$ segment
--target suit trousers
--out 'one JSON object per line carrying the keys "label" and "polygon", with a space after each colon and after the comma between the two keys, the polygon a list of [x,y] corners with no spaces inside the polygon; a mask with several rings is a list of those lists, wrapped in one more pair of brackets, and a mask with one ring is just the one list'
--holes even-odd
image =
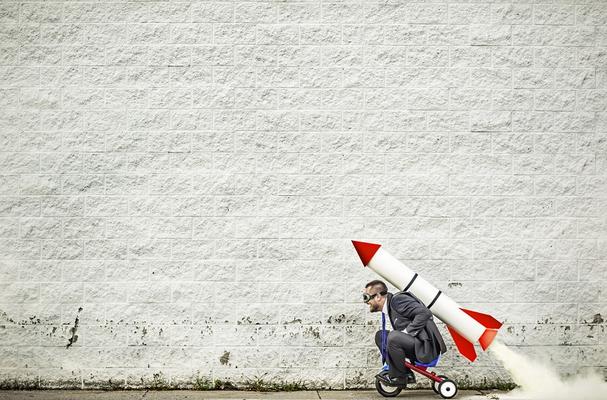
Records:
{"label": "suit trousers", "polygon": [[[415,353],[415,337],[400,331],[392,330],[387,332],[388,333],[387,344],[387,361],[390,368],[390,375],[395,376],[403,376],[410,373],[410,369],[405,367],[404,363],[406,358],[408,358],[412,364],[416,360]],[[375,342],[381,352],[382,331],[380,330],[375,333]]]}

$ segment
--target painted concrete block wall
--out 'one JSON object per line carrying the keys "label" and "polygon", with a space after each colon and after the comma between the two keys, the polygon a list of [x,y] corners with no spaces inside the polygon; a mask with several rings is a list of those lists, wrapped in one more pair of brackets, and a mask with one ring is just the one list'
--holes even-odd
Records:
{"label": "painted concrete block wall", "polygon": [[[6,387],[210,387],[218,380],[236,385],[275,385],[342,388],[368,387],[380,363],[371,339],[379,319],[360,302],[360,287],[375,276],[361,267],[349,239],[378,242],[462,305],[492,314],[507,323],[498,337],[523,352],[546,356],[564,373],[607,367],[607,5],[604,1],[560,0],[499,2],[463,1],[61,1],[32,2],[3,0],[0,4],[0,383]],[[486,352],[472,365],[460,358],[450,339],[441,369],[464,384],[489,387],[508,377]]]}

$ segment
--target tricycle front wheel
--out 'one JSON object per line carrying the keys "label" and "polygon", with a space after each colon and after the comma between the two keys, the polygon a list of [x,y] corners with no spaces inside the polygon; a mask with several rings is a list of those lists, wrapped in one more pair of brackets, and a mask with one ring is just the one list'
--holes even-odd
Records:
{"label": "tricycle front wheel", "polygon": [[391,386],[387,385],[379,379],[377,377],[375,380],[375,386],[380,395],[384,397],[395,397],[399,395],[402,390],[402,387],[396,386]]}

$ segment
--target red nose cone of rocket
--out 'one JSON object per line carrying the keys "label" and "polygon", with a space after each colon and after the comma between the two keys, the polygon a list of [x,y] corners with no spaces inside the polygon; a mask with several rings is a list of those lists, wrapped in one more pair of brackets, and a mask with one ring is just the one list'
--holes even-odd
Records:
{"label": "red nose cone of rocket", "polygon": [[377,251],[382,245],[370,243],[363,242],[353,241],[352,242],[364,266],[367,266]]}

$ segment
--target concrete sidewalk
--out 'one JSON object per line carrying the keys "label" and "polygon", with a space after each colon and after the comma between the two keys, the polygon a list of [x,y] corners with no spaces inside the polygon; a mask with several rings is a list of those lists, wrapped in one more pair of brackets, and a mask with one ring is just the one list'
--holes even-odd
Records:
{"label": "concrete sidewalk", "polygon": [[[321,391],[273,392],[225,391],[124,391],[51,390],[41,391],[0,391],[0,399],[31,400],[214,400],[235,399],[246,400],[250,399],[293,400],[351,400],[384,399],[375,391],[368,390],[354,391]],[[491,391],[460,390],[455,398],[459,400],[492,400],[505,399],[506,392]],[[418,400],[437,400],[442,399],[431,390],[404,390],[397,398],[406,398]]]}

